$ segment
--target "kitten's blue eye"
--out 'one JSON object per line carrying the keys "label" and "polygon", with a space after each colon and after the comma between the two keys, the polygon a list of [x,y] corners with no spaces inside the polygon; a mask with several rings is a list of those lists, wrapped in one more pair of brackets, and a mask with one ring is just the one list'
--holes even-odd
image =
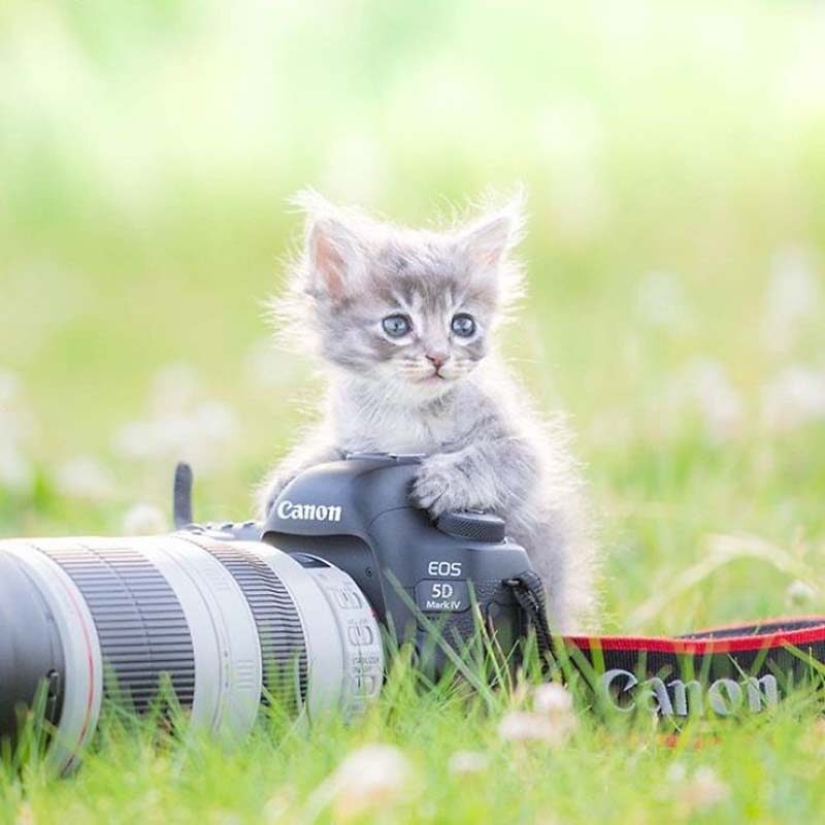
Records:
{"label": "kitten's blue eye", "polygon": [[395,314],[385,317],[382,321],[382,326],[386,334],[393,338],[400,338],[408,334],[412,327],[411,321],[407,316],[400,314]]}
{"label": "kitten's blue eye", "polygon": [[476,325],[472,316],[466,313],[459,313],[452,318],[451,327],[453,333],[458,336],[468,338],[472,336],[476,330]]}

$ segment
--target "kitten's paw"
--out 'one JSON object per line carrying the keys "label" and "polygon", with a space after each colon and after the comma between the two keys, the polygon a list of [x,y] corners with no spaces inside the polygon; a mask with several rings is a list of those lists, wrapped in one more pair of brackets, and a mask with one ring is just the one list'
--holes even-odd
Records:
{"label": "kitten's paw", "polygon": [[414,504],[428,511],[432,518],[437,518],[446,512],[471,509],[486,509],[484,503],[480,501],[478,494],[454,457],[450,455],[436,455],[424,460],[413,484],[411,497]]}

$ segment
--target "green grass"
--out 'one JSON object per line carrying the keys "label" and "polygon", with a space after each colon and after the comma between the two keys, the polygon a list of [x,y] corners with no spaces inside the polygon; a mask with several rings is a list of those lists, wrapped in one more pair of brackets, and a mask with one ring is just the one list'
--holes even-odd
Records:
{"label": "green grass", "polygon": [[[825,74],[823,9],[810,2],[641,2],[397,3],[188,4],[173,0],[36,4],[6,0],[0,6],[0,527],[2,535],[120,533],[127,510],[138,501],[167,509],[172,464],[181,452],[196,462],[198,515],[218,519],[247,515],[252,483],[296,435],[316,388],[305,364],[278,356],[262,371],[263,301],[279,285],[281,259],[301,232],[285,198],[305,184],[409,222],[425,221],[454,202],[522,180],[530,189],[529,237],[522,250],[530,270],[530,296],[520,323],[508,331],[504,349],[544,408],[569,410],[590,483],[606,554],[604,630],[659,633],[793,612],[825,612],[825,412],[825,323]],[[54,783],[33,766],[0,779],[5,821],[259,821],[312,819],[319,786],[349,751],[366,742],[395,742],[414,764],[411,796],[377,820],[620,821],[699,817],[729,821],[816,821],[822,809],[822,727],[803,700],[761,720],[693,725],[672,748],[648,725],[600,728],[584,713],[576,736],[560,751],[499,741],[497,721],[515,699],[499,696],[495,710],[442,692],[418,695],[402,677],[362,722],[346,727],[336,721],[289,733],[265,727],[234,752],[206,742],[152,744],[152,734],[111,730],[75,777]],[[729,787],[727,800],[698,812],[680,791],[705,767]],[[162,428],[172,414],[190,416],[216,402],[201,440],[175,438]],[[452,778],[444,767],[456,749],[480,750],[492,760],[477,778]],[[138,458],[122,448],[124,425],[156,422],[153,454]],[[93,458],[102,477],[82,490],[70,461]],[[811,586],[811,596],[791,603],[788,588],[799,579]],[[690,571],[700,584],[679,587]],[[227,409],[236,426],[220,427]]]}
{"label": "green grass", "polygon": [[[320,821],[439,822],[503,821],[507,822],[630,821],[817,821],[823,803],[822,724],[812,722],[817,705],[801,695],[773,712],[736,721],[691,722],[676,736],[654,726],[651,718],[613,718],[600,722],[580,708],[576,730],[561,744],[503,739],[497,730],[501,717],[530,701],[521,690],[479,696],[444,683],[430,692],[417,689],[415,678],[402,663],[390,675],[383,695],[357,723],[347,724],[334,713],[310,726],[264,717],[255,733],[236,748],[197,736],[171,737],[151,725],[111,715],[96,743],[95,753],[72,778],[56,782],[36,759],[26,762],[17,778],[6,775],[0,781],[4,802],[3,822],[273,822],[302,823]],[[346,787],[337,786],[337,772],[348,757],[378,743],[404,755],[404,770],[381,770],[382,763],[366,762],[385,779],[380,791],[365,779],[366,769]],[[470,772],[458,773],[455,767],[456,754],[470,752],[479,761]]]}

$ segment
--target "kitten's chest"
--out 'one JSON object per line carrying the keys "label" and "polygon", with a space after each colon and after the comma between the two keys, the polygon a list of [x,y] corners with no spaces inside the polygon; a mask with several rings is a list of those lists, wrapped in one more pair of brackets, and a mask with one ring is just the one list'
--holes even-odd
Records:
{"label": "kitten's chest", "polygon": [[378,420],[373,420],[366,428],[363,421],[349,421],[339,422],[339,429],[341,436],[341,446],[347,451],[376,451],[396,453],[436,453],[459,442],[462,429],[459,422],[447,416],[430,416],[419,414],[414,411],[396,410],[385,410]]}

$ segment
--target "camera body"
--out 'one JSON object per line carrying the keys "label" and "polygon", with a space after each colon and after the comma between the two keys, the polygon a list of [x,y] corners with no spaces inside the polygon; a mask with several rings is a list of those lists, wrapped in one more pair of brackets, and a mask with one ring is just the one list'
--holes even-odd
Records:
{"label": "camera body", "polygon": [[302,473],[282,491],[262,529],[261,540],[289,554],[302,554],[330,563],[349,574],[367,598],[378,619],[400,643],[415,641],[420,663],[437,666],[443,657],[443,649],[432,645],[433,627],[441,639],[457,647],[477,634],[479,617],[490,628],[504,651],[512,648],[523,633],[523,615],[506,580],[532,568],[524,549],[506,538],[504,521],[492,514],[473,512],[447,513],[434,522],[427,512],[411,504],[412,483],[423,457],[418,455],[352,454],[343,460],[320,465]]}
{"label": "camera body", "polygon": [[490,512],[448,512],[436,520],[412,502],[410,489],[424,456],[416,454],[354,453],[341,460],[322,464],[303,471],[280,493],[265,523],[187,525],[185,531],[203,532],[222,541],[260,541],[294,557],[305,567],[327,564],[350,575],[375,615],[397,645],[414,642],[420,667],[436,675],[445,661],[445,642],[458,652],[469,641],[477,637],[481,621],[504,652],[509,653],[524,636],[528,619],[507,582],[533,570],[525,550],[507,537],[505,521]]}

